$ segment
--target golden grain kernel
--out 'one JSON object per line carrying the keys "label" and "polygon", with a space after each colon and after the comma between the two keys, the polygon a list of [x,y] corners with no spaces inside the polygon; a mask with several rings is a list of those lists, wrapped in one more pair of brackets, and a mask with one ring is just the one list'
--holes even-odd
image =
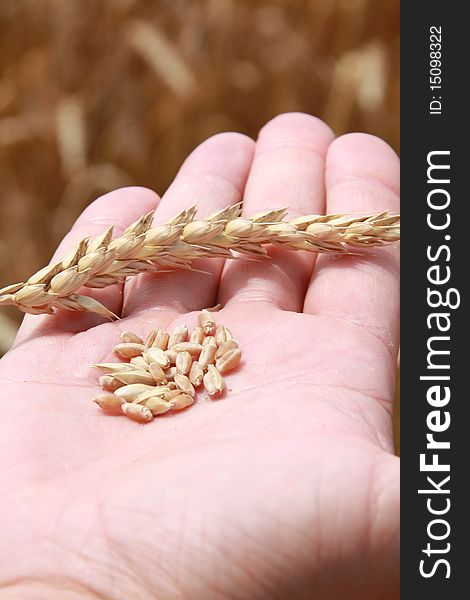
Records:
{"label": "golden grain kernel", "polygon": [[173,398],[181,394],[182,393],[181,390],[177,389],[175,383],[175,389],[172,389],[165,393],[163,397],[166,401],[170,401]]}
{"label": "golden grain kernel", "polygon": [[143,352],[143,356],[149,364],[153,363],[157,363],[164,369],[170,366],[170,361],[168,357],[162,349],[155,347],[151,347]]}
{"label": "golden grain kernel", "polygon": [[178,388],[184,393],[193,396],[195,395],[195,390],[192,384],[187,376],[179,373],[175,373],[174,380]]}
{"label": "golden grain kernel", "polygon": [[208,373],[210,373],[213,377],[213,379],[217,393],[222,393],[225,388],[225,383],[224,379],[221,374],[218,370],[214,365],[208,365]]}
{"label": "golden grain kernel", "polygon": [[194,387],[198,387],[201,385],[203,378],[204,372],[199,362],[198,361],[194,361],[191,366],[189,374],[189,378]]}
{"label": "golden grain kernel", "polygon": [[204,347],[208,345],[212,345],[217,346],[217,343],[214,336],[206,336],[203,341],[202,344],[203,348]]}
{"label": "golden grain kernel", "polygon": [[140,423],[145,423],[150,421],[153,419],[153,415],[150,409],[143,405],[139,404],[128,403],[124,403],[121,407],[122,412],[129,418]]}
{"label": "golden grain kernel", "polygon": [[169,338],[168,345],[168,349],[172,349],[174,345],[183,342],[187,341],[189,332],[186,325],[181,325],[174,329]]}
{"label": "golden grain kernel", "polygon": [[154,396],[145,401],[145,405],[151,412],[153,416],[161,415],[167,412],[173,408],[171,404],[165,400],[157,396]]}
{"label": "golden grain kernel", "polygon": [[132,366],[130,370],[135,370],[136,368],[141,369],[145,371],[149,371],[149,365],[148,363],[143,356],[138,356],[130,359],[130,365]]}
{"label": "golden grain kernel", "polygon": [[169,338],[170,337],[168,333],[161,331],[159,331],[152,345],[152,347],[153,347],[159,348],[164,351],[167,350]]}
{"label": "golden grain kernel", "polygon": [[121,409],[121,405],[124,403],[124,400],[113,394],[100,394],[93,399],[94,402],[100,406],[103,410],[114,411],[118,411]]}
{"label": "golden grain kernel", "polygon": [[169,360],[171,365],[175,365],[176,364],[176,360],[177,352],[175,352],[172,350],[166,350],[165,353]]}
{"label": "golden grain kernel", "polygon": [[81,272],[78,271],[78,267],[74,266],[65,269],[53,277],[49,283],[49,289],[51,293],[54,293],[61,297],[65,297],[70,295],[83,285],[88,278],[88,270]]}
{"label": "golden grain kernel", "polygon": [[202,327],[198,326],[197,325],[191,334],[189,342],[194,342],[199,344],[203,344],[202,343],[204,339],[204,331]]}
{"label": "golden grain kernel", "polygon": [[225,388],[225,383],[223,378],[221,375],[213,365],[209,365],[208,370],[204,376],[203,381],[204,387],[209,395],[213,396],[221,394]]}
{"label": "golden grain kernel", "polygon": [[219,346],[226,341],[226,333],[225,328],[222,324],[216,327],[215,338],[215,340],[218,346]]}
{"label": "golden grain kernel", "polygon": [[181,240],[191,244],[201,244],[210,241],[215,234],[223,230],[224,226],[223,224],[216,224],[209,221],[195,220],[186,224],[182,231]]}
{"label": "golden grain kernel", "polygon": [[170,382],[174,380],[174,377],[177,372],[176,366],[174,366],[167,368],[165,371],[165,375],[168,381]]}
{"label": "golden grain kernel", "polygon": [[140,383],[150,385],[154,385],[155,382],[153,376],[147,371],[140,370],[138,371],[132,371],[121,373],[115,374],[114,378],[126,385],[137,383]]}
{"label": "golden grain kernel", "polygon": [[172,351],[177,353],[182,352],[188,352],[192,355],[197,356],[201,353],[202,349],[202,345],[194,342],[181,342],[176,344],[172,347]]}
{"label": "golden grain kernel", "polygon": [[165,386],[156,386],[140,394],[132,401],[135,403],[145,403],[149,399],[155,396],[157,397],[164,398],[167,393],[171,391],[169,387]]}
{"label": "golden grain kernel", "polygon": [[139,336],[132,332],[128,331],[123,331],[120,336],[123,343],[135,343],[139,344],[144,345],[144,342]]}
{"label": "golden grain kernel", "polygon": [[145,344],[146,348],[148,348],[152,346],[160,330],[157,328],[151,330],[146,339]]}
{"label": "golden grain kernel", "polygon": [[212,396],[213,395],[217,394],[217,391],[214,378],[212,373],[208,371],[204,374],[203,381],[204,388],[208,394]]}
{"label": "golden grain kernel", "polygon": [[126,402],[130,403],[141,394],[146,391],[153,389],[153,386],[139,383],[126,385],[116,390],[115,394],[121,398],[123,398]]}
{"label": "golden grain kernel", "polygon": [[208,370],[205,374],[203,380],[204,387],[209,395],[214,396],[220,394],[224,390],[225,386],[223,378],[214,366],[215,365],[209,365]]}
{"label": "golden grain kernel", "polygon": [[199,313],[198,318],[198,323],[200,327],[202,327],[205,335],[214,335],[216,329],[214,317],[212,313],[204,309]]}
{"label": "golden grain kernel", "polygon": [[172,409],[177,411],[186,408],[194,403],[194,397],[188,394],[183,393],[179,393],[179,394],[173,397],[169,402]]}
{"label": "golden grain kernel", "polygon": [[236,237],[241,236],[247,236],[254,230],[255,224],[251,220],[240,217],[237,217],[228,221],[225,227],[225,232],[227,235]]}
{"label": "golden grain kernel", "polygon": [[191,368],[192,362],[192,357],[190,353],[186,351],[178,352],[176,359],[176,368],[178,372],[184,375],[188,374]]}
{"label": "golden grain kernel", "polygon": [[162,368],[158,363],[154,362],[149,365],[149,371],[156,383],[166,383],[167,381],[167,376]]}
{"label": "golden grain kernel", "polygon": [[241,352],[238,348],[234,348],[225,353],[219,358],[216,361],[216,366],[217,370],[221,373],[225,373],[237,367],[240,362],[241,358]]}
{"label": "golden grain kernel", "polygon": [[145,345],[134,343],[121,343],[114,346],[113,351],[121,357],[124,358],[131,358],[135,357],[140,356],[145,349]]}
{"label": "golden grain kernel", "polygon": [[32,306],[39,305],[43,302],[47,302],[48,298],[49,298],[48,294],[45,290],[45,284],[28,284],[18,290],[15,295],[15,300],[16,302],[25,306]]}
{"label": "golden grain kernel", "polygon": [[204,372],[208,365],[215,362],[215,355],[218,347],[214,344],[209,344],[205,346],[204,345],[198,361]]}
{"label": "golden grain kernel", "polygon": [[113,392],[125,384],[119,380],[113,375],[107,374],[99,377],[99,383],[103,390]]}
{"label": "golden grain kernel", "polygon": [[219,346],[214,357],[219,358],[230,350],[238,348],[238,344],[234,339],[223,342],[220,346]]}

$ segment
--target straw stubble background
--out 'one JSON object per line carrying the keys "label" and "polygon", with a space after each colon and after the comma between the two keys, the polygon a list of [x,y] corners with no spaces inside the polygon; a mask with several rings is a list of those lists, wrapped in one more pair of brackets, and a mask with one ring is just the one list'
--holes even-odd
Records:
{"label": "straw stubble background", "polygon": [[[399,0],[101,0],[0,0],[0,180],[2,184],[0,210],[0,287],[14,281],[20,281],[47,263],[55,247],[83,208],[98,195],[123,185],[144,185],[163,193],[188,152],[210,134],[231,129],[254,136],[267,119],[280,112],[298,110],[322,116],[338,134],[359,129],[381,136],[399,151]],[[9,348],[21,315],[7,307],[0,312],[0,354]]]}

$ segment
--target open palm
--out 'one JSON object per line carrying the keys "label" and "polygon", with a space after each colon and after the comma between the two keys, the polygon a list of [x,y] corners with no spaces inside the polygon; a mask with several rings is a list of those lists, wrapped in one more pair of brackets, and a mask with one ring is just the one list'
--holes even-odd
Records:
{"label": "open palm", "polygon": [[[96,293],[101,301],[124,318],[107,324],[94,315],[63,313],[50,317],[27,317],[12,351],[1,360],[0,485],[0,598],[213,599],[398,598],[398,459],[393,456],[391,416],[397,341],[397,248],[391,247],[352,257],[321,257],[272,249],[270,262],[198,260],[197,268],[208,272],[149,274]],[[329,212],[368,213],[397,208],[398,161],[392,150],[377,138],[357,133],[335,139],[326,125],[309,115],[291,114],[276,117],[262,129],[257,144],[239,134],[222,134],[209,139],[191,154],[161,201],[150,191],[135,187],[106,195],[89,206],[58,250],[60,256],[80,238],[101,232],[109,223],[122,228],[157,205],[155,221],[163,221],[196,202],[204,215],[244,198],[245,214],[287,205],[293,215]],[[230,328],[243,350],[243,364],[225,379],[230,392],[220,400],[202,399],[183,413],[169,413],[144,426],[102,412],[90,401],[99,388],[91,364],[113,359],[111,349],[125,328],[144,336],[155,325],[169,330],[182,322],[194,327],[199,308],[223,304],[215,319]]]}

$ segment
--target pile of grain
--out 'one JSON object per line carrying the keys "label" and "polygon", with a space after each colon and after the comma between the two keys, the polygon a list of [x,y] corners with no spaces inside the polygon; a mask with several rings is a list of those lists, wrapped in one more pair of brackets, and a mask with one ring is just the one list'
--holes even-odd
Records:
{"label": "pile of grain", "polygon": [[223,375],[240,365],[241,352],[238,344],[228,329],[223,325],[216,326],[213,314],[207,310],[202,310],[198,318],[198,325],[190,334],[187,325],[178,326],[171,334],[158,329],[152,330],[145,341],[134,333],[126,331],[121,334],[121,342],[114,347],[114,352],[127,362],[102,363],[93,365],[103,373],[98,382],[106,393],[98,395],[94,400],[103,410],[120,413],[140,423],[149,422],[155,417],[171,411],[182,410],[194,403],[197,389],[202,387],[210,397],[220,396],[226,388]]}

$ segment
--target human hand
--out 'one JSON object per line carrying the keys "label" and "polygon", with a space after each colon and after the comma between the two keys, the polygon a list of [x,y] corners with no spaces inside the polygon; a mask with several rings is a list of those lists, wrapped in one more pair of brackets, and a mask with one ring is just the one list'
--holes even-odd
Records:
{"label": "human hand", "polygon": [[[0,495],[0,599],[22,598],[196,599],[390,599],[398,597],[399,460],[393,454],[391,417],[398,337],[398,247],[370,249],[364,256],[318,256],[271,249],[271,262],[199,260],[196,268],[211,272],[144,274],[124,284],[95,292],[97,298],[124,319],[106,324],[95,315],[62,312],[54,316],[26,316],[13,349],[0,362],[2,393]],[[244,212],[249,215],[264,209],[288,206],[292,215],[319,213],[369,213],[398,209],[398,159],[383,141],[360,133],[336,138],[323,122],[304,114],[284,114],[267,123],[256,143],[240,134],[221,134],[207,140],[190,155],[161,202],[151,191],[135,187],[111,192],[88,207],[57,251],[58,258],[85,236],[97,234],[113,223],[118,232],[156,205],[155,222],[163,222],[195,202],[204,216],[244,198]],[[194,326],[199,308],[223,304],[215,319],[230,328],[242,348],[244,363],[226,378],[230,394],[219,400],[205,400],[180,413],[170,413],[142,427],[125,418],[106,416],[90,401],[99,389],[90,364],[114,359],[111,350],[124,328],[145,336],[155,325],[169,330],[182,322]]]}

